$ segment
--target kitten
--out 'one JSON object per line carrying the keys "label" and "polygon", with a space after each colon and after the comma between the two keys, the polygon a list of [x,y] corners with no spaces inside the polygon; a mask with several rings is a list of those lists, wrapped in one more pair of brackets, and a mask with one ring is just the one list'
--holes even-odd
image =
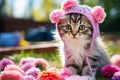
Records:
{"label": "kitten", "polygon": [[[93,31],[92,26],[90,22],[87,17],[81,14],[76,13],[72,13],[68,14],[61,18],[59,24],[58,22],[58,26],[57,30],[58,34],[61,38],[61,42],[63,43],[63,47],[62,45],[60,51],[64,50],[63,51],[64,54],[61,54],[62,58],[64,62],[65,63],[63,63],[65,67],[69,68],[73,73],[73,74],[84,75],[82,76],[87,75],[91,75],[87,64],[84,56],[84,52],[88,51],[90,47],[90,43],[92,38],[92,33]],[[91,65],[92,70],[94,73],[94,74],[98,73],[99,70],[100,72],[101,67],[106,66],[104,65],[110,64],[110,62],[109,58],[106,54],[104,50],[99,43],[97,39],[95,40],[97,41],[95,41],[92,53],[89,53],[89,61]]]}

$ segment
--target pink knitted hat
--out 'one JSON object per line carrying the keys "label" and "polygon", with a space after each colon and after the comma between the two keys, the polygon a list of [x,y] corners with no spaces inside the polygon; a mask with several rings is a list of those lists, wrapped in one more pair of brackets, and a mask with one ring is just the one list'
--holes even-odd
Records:
{"label": "pink knitted hat", "polygon": [[53,11],[50,15],[50,20],[54,23],[56,23],[56,28],[59,22],[61,17],[67,14],[72,13],[79,13],[87,17],[91,23],[91,24],[93,28],[92,40],[91,41],[90,48],[89,52],[85,53],[84,55],[87,56],[89,55],[87,53],[90,53],[92,51],[95,39],[96,39],[99,34],[99,23],[102,23],[104,20],[106,16],[106,14],[104,10],[101,6],[96,6],[92,8],[86,5],[79,5],[79,2],[76,0],[66,0],[62,3],[61,8],[59,11],[58,9]]}
{"label": "pink knitted hat", "polygon": [[96,38],[99,34],[99,23],[102,23],[104,20],[106,16],[106,14],[104,10],[101,6],[96,6],[92,8],[86,5],[81,5],[77,4],[80,3],[76,0],[65,0],[62,4],[61,8],[59,11],[58,9],[53,11],[50,15],[50,20],[54,23],[56,23],[56,27],[59,22],[61,17],[67,14],[72,13],[78,13],[82,14],[88,18],[92,25],[93,29],[92,42],[91,40],[90,53],[93,47],[94,43],[94,42]]}

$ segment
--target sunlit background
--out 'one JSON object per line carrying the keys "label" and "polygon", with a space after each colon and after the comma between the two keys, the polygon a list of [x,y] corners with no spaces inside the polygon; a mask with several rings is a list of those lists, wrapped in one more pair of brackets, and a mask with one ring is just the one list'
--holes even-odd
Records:
{"label": "sunlit background", "polygon": [[[5,17],[21,19],[31,19],[38,22],[48,22],[49,20],[49,15],[51,11],[55,9],[60,8],[60,4],[61,4],[63,0],[0,0],[0,15],[1,17]],[[100,5],[105,8],[106,14],[107,12],[107,17],[103,24],[101,24],[101,30],[104,32],[111,32],[118,31],[119,33],[120,26],[119,28],[120,23],[119,25],[120,14],[119,16],[120,12],[120,4],[119,6],[120,1],[118,0],[108,0],[110,1],[102,0],[79,0],[80,4],[83,4],[91,6]]]}
{"label": "sunlit background", "polygon": [[[59,64],[55,66],[60,67],[60,61],[59,58],[57,48],[58,46],[56,41],[54,41],[53,34],[53,33],[55,29],[55,25],[50,22],[49,18],[49,14],[55,9],[60,9],[60,6],[63,0],[0,0],[0,59],[4,58],[2,57],[7,57],[11,59],[17,63],[22,57],[31,57],[29,56],[36,57],[43,57],[49,61],[52,65]],[[101,25],[100,23],[100,28],[101,36],[103,39],[107,48],[105,49],[107,50],[109,55],[111,56],[115,54],[120,54],[120,0],[79,0],[79,3],[82,4],[88,5],[92,7],[97,6],[95,5],[100,5],[104,8],[107,15],[106,19],[105,20]],[[49,55],[43,54],[41,53],[50,53]],[[39,53],[40,54],[35,54],[35,53]]]}
{"label": "sunlit background", "polygon": [[49,14],[51,11],[52,10],[60,7],[60,2],[61,4],[62,0],[1,0],[0,5],[1,3],[1,12],[2,16],[5,16],[14,18],[29,19],[33,19],[37,21],[48,21],[49,19]]}

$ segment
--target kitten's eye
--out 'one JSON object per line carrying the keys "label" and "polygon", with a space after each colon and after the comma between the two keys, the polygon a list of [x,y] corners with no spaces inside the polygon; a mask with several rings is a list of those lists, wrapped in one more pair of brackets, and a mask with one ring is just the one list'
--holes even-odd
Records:
{"label": "kitten's eye", "polygon": [[82,24],[79,28],[79,30],[85,30],[85,26],[83,25]]}
{"label": "kitten's eye", "polygon": [[70,25],[66,25],[65,28],[67,31],[71,31],[71,26]]}

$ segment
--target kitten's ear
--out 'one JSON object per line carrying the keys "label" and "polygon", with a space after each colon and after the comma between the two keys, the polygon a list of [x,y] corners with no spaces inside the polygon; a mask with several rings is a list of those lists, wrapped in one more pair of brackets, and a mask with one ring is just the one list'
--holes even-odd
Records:
{"label": "kitten's ear", "polygon": [[93,6],[92,13],[92,14],[94,18],[98,23],[102,23],[104,20],[106,16],[106,14],[104,10],[105,9],[100,6],[95,6],[94,8]]}
{"label": "kitten's ear", "polygon": [[50,15],[50,19],[52,23],[59,23],[60,19],[61,16],[62,18],[63,14],[61,10],[54,10]]}

